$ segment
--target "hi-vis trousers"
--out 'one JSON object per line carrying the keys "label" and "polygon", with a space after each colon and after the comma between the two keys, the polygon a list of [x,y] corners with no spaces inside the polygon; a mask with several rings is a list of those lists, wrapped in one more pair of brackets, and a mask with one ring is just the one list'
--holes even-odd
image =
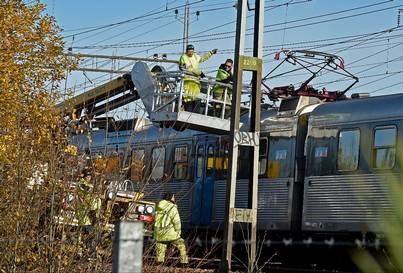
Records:
{"label": "hi-vis trousers", "polygon": [[184,240],[181,238],[178,239],[173,241],[161,242],[156,241],[156,250],[157,262],[163,263],[165,260],[165,253],[168,245],[171,244],[176,247],[179,251],[180,255],[180,263],[184,264],[188,263],[188,257],[186,252],[186,248]]}
{"label": "hi-vis trousers", "polygon": [[184,102],[188,102],[196,100],[199,100],[201,86],[199,81],[193,80],[186,80],[185,78],[183,89],[184,87],[183,100]]}

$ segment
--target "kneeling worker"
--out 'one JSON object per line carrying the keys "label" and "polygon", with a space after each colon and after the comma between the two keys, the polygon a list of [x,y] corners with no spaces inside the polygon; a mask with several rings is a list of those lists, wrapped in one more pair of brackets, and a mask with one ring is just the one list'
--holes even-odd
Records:
{"label": "kneeling worker", "polygon": [[163,263],[165,260],[165,253],[168,245],[171,244],[175,246],[179,250],[180,256],[180,264],[188,264],[188,257],[186,251],[185,241],[181,237],[181,222],[177,206],[175,203],[175,198],[174,194],[170,193],[166,193],[163,198],[158,204],[156,210],[156,217],[154,225],[154,238],[156,241],[156,254],[158,263]]}

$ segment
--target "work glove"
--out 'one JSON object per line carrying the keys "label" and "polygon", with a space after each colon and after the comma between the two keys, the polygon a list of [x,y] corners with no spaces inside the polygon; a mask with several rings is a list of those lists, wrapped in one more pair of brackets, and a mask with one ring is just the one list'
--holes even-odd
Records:
{"label": "work glove", "polygon": [[205,78],[206,76],[202,71],[200,75],[201,78]]}
{"label": "work glove", "polygon": [[216,54],[218,50],[219,49],[215,49],[211,50],[212,55],[213,54]]}

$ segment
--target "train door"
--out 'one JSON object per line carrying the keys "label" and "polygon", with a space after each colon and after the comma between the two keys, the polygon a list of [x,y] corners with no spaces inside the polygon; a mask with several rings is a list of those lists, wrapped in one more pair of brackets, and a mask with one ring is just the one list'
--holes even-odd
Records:
{"label": "train door", "polygon": [[196,153],[194,167],[195,165],[193,190],[192,197],[192,224],[197,225],[207,225],[211,223],[214,186],[215,169],[214,164],[216,153],[216,139],[212,140],[207,138],[199,139],[196,144]]}

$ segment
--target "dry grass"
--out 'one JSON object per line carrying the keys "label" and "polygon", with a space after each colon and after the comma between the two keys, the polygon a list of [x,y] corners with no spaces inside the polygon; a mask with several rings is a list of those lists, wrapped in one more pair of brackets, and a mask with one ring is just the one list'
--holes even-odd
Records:
{"label": "dry grass", "polygon": [[144,266],[144,273],[153,273],[157,272],[166,273],[191,273],[189,272],[198,273],[212,273],[215,271],[212,269],[205,269],[185,268],[170,266],[171,267],[163,266],[154,266],[150,265],[148,266]]}

